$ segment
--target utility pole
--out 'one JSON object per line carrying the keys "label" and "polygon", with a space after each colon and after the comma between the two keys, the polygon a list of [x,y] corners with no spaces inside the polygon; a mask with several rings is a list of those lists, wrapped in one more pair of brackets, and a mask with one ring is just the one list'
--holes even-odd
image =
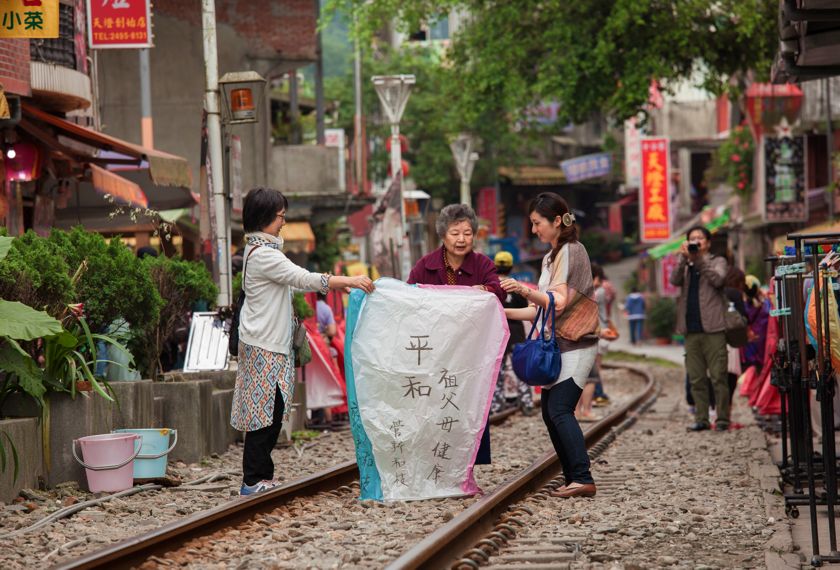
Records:
{"label": "utility pole", "polygon": [[[354,38],[354,100],[355,104],[354,123],[354,139],[355,173],[356,190],[358,194],[364,194],[366,191],[366,185],[365,166],[364,161],[366,153],[364,131],[363,111],[362,88],[362,68],[360,43],[358,38]],[[355,11],[354,13],[354,23],[355,21]]]}
{"label": "utility pole", "polygon": [[833,221],[835,214],[835,192],[833,188],[834,179],[833,174],[833,133],[832,120],[831,97],[831,78],[824,78],[824,87],[826,106],[827,130],[827,149],[828,187],[830,191],[828,195],[828,209],[829,221]]}
{"label": "utility pole", "polygon": [[228,239],[228,224],[224,182],[224,172],[221,125],[216,24],[215,0],[202,0],[202,18],[205,67],[205,107],[207,115],[208,148],[211,170],[209,181],[212,187],[213,207],[215,222],[213,228],[215,252],[214,259],[218,269],[219,289],[218,306],[225,306],[231,304],[230,249]]}
{"label": "utility pole", "polygon": [[139,49],[140,86],[141,104],[141,136],[142,146],[150,149],[154,148],[153,131],[153,123],[151,103],[150,64],[150,56],[148,48]]}
{"label": "utility pole", "polygon": [[318,25],[316,37],[315,87],[316,119],[316,143],[319,145],[325,145],[324,95],[323,80],[323,59],[322,36],[320,26],[320,0],[313,0],[315,4],[316,21]]}
{"label": "utility pole", "polygon": [[289,100],[291,124],[292,128],[290,137],[292,145],[297,145],[301,144],[301,133],[298,86],[297,69],[293,69],[288,73],[289,85]]}

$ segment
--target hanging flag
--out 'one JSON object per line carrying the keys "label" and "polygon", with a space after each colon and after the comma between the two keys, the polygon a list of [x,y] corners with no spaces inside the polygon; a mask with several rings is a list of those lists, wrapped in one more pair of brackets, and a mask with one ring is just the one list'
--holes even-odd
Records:
{"label": "hanging flag", "polygon": [[349,410],[360,475],[362,499],[407,500],[470,495],[479,491],[473,477],[473,466],[488,416],[495,385],[509,333],[502,307],[494,295],[470,287],[414,286],[392,279],[383,278],[376,281],[376,290],[370,296],[354,290],[348,308],[345,365]]}

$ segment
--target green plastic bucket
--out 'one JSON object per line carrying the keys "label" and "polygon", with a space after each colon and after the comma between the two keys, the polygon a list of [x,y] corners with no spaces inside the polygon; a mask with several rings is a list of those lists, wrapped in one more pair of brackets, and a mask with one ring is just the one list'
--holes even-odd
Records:
{"label": "green plastic bucket", "polygon": [[177,443],[177,430],[169,428],[148,428],[144,429],[125,429],[113,430],[112,433],[122,433],[135,434],[141,436],[141,446],[140,451],[134,461],[133,474],[134,479],[159,478],[165,477],[167,464],[167,455],[173,450]]}

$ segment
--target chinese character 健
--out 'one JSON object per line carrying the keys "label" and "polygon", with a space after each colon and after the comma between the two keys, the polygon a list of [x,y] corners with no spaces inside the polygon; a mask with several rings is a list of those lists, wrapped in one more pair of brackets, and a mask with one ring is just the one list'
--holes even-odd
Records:
{"label": "chinese character \u5065", "polygon": [[445,455],[451,446],[445,442],[438,442],[433,449],[433,455],[439,458],[448,460],[452,458]]}

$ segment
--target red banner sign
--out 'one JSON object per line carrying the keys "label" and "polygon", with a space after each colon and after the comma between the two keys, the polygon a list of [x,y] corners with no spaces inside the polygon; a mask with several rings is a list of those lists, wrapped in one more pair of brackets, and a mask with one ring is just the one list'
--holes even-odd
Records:
{"label": "red banner sign", "polygon": [[151,21],[151,11],[150,0],[87,0],[89,45],[94,49],[121,48],[145,48],[152,47]]}
{"label": "red banner sign", "polygon": [[489,223],[489,233],[492,235],[498,235],[498,221],[496,191],[494,187],[486,187],[479,190],[477,202],[477,213],[479,217],[486,219]]}
{"label": "red banner sign", "polygon": [[662,258],[660,263],[661,281],[660,291],[662,295],[667,296],[674,297],[678,296],[681,289],[671,284],[670,279],[671,274],[677,266],[679,262],[678,256],[675,254],[669,254]]}
{"label": "red banner sign", "polygon": [[642,138],[641,144],[642,176],[640,192],[640,213],[639,217],[640,231],[640,242],[657,242],[666,241],[670,238],[671,230],[671,224],[669,154],[669,140],[665,138]]}

